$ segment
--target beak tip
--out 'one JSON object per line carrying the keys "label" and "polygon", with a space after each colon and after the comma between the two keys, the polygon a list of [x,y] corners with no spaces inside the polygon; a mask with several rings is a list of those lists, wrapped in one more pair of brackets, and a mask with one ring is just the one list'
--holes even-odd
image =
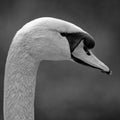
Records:
{"label": "beak tip", "polygon": [[108,75],[112,75],[112,71],[111,70],[107,71],[102,71],[104,70],[100,71]]}

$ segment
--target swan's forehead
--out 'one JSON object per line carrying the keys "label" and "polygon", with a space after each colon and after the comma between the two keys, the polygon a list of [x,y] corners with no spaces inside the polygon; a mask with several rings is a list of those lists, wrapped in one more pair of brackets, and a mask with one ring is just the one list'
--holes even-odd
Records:
{"label": "swan's forehead", "polygon": [[82,29],[75,25],[69,22],[62,20],[55,19],[51,20],[52,19],[47,19],[47,22],[45,22],[45,26],[49,29],[56,30],[54,31],[62,32],[73,33],[84,31]]}
{"label": "swan's forehead", "polygon": [[74,24],[71,23],[63,20],[57,20],[59,19],[51,21],[53,23],[49,24],[50,26],[50,28],[52,28],[60,32],[72,33],[81,32],[86,32],[84,30]]}
{"label": "swan's forehead", "polygon": [[37,28],[38,29],[42,29],[43,30],[44,29],[56,31],[61,32],[73,33],[76,32],[74,33],[79,32],[86,32],[84,30],[74,24],[71,23],[66,21],[54,18],[44,17],[43,18],[39,18],[32,21],[28,23],[24,26],[24,28],[29,29],[33,29]]}

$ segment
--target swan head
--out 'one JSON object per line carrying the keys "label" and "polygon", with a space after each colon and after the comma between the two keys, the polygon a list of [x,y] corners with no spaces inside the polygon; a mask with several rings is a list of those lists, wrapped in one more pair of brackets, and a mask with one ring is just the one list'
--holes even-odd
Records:
{"label": "swan head", "polygon": [[43,60],[69,60],[74,61],[81,64],[93,67],[94,68],[100,69],[102,71],[108,74],[110,74],[111,73],[109,68],[94,55],[91,51],[91,49],[93,49],[95,45],[94,38],[88,33],[79,27],[69,22],[66,22],[66,21],[54,18],[45,17],[43,18],[39,18],[32,21],[23,26],[17,33],[13,41],[14,44],[18,43],[23,45],[26,50],[27,51],[28,51],[31,56],[33,56],[38,59]]}

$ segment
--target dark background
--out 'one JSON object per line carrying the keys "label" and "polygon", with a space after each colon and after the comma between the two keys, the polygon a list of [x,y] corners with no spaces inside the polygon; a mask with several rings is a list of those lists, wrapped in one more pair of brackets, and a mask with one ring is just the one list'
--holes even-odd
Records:
{"label": "dark background", "polygon": [[43,61],[40,66],[37,78],[37,82],[35,106],[35,116],[36,120],[120,120],[120,1],[118,0],[0,0],[0,120],[3,120],[3,109],[2,111],[3,103],[3,91],[4,75],[4,71],[5,63],[9,46],[17,30],[26,23],[31,20],[39,17],[48,16],[59,18],[69,21],[81,27],[88,32],[94,37],[96,41],[96,45],[93,51],[96,55],[99,58],[110,67],[113,72],[112,76],[105,75],[97,70],[90,68],[74,63],[66,61],[62,62],[53,62]]}

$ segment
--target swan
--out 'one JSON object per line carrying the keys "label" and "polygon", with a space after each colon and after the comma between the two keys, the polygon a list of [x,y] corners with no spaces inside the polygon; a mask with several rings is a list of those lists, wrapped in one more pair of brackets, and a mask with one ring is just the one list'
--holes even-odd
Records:
{"label": "swan", "polygon": [[5,67],[4,88],[4,120],[34,120],[34,100],[35,94],[36,78],[37,72],[39,65],[42,60],[51,60],[55,61],[60,60],[68,60],[77,62],[84,65],[91,66],[91,67],[99,69],[105,73],[109,74],[111,73],[109,68],[94,55],[91,51],[91,50],[95,45],[94,38],[88,33],[81,28],[76,25],[66,21],[55,18],[47,17],[41,17],[43,18],[38,18],[29,22],[23,26],[20,30],[18,30],[14,37],[9,50],[7,58]]}

